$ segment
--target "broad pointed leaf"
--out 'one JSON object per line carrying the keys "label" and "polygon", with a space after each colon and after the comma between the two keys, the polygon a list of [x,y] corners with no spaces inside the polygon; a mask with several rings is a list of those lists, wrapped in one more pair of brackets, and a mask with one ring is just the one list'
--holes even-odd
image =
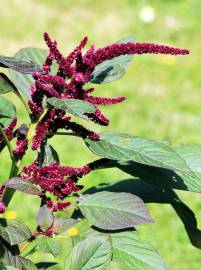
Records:
{"label": "broad pointed leaf", "polygon": [[47,229],[52,225],[53,221],[53,217],[52,213],[46,205],[45,205],[41,207],[40,207],[38,212],[36,222],[37,220],[37,225],[46,230]]}
{"label": "broad pointed leaf", "polygon": [[124,134],[116,133],[105,133],[101,135],[101,136],[99,141],[93,141],[90,139],[85,139],[85,141],[90,150],[97,155],[110,159],[116,160],[127,161],[131,160],[142,164],[170,169],[176,170],[184,172],[191,174],[190,169],[185,162],[179,155],[171,146],[166,143],[161,142],[133,136]]}
{"label": "broad pointed leaf", "polygon": [[153,221],[148,212],[142,200],[138,197],[134,195],[127,193],[99,192],[92,195],[83,200],[79,203],[79,207],[83,215],[89,220],[91,224],[99,228],[106,230],[116,230],[126,228],[134,227],[141,224],[152,223]]}
{"label": "broad pointed leaf", "polygon": [[13,177],[6,182],[5,186],[9,188],[11,188],[22,192],[27,194],[34,195],[41,195],[43,194],[41,189],[39,187],[32,183],[26,180],[24,180],[18,177]]}
{"label": "broad pointed leaf", "polygon": [[162,259],[159,254],[155,251],[153,247],[147,243],[139,239],[136,232],[123,232],[121,233],[111,234],[113,251],[113,261],[114,261],[130,270],[130,269],[141,270],[165,270],[167,269]]}
{"label": "broad pointed leaf", "polygon": [[95,111],[95,107],[90,103],[83,100],[76,99],[72,99],[64,100],[53,97],[48,99],[47,98],[47,102],[58,109],[64,110],[67,113],[69,113],[75,116],[82,117],[80,118],[88,119],[85,113],[92,113]]}
{"label": "broad pointed leaf", "polygon": [[191,209],[183,202],[181,200],[173,190],[169,189],[165,189],[161,187],[154,185],[150,184],[146,181],[139,179],[127,179],[116,183],[112,185],[103,184],[95,188],[91,188],[85,192],[88,194],[93,194],[97,192],[107,191],[114,192],[129,192],[135,195],[140,197],[145,203],[150,203],[169,204],[173,207],[184,226],[192,245],[200,249],[201,249],[201,230],[198,229],[197,222],[195,215]]}
{"label": "broad pointed leaf", "polygon": [[75,246],[74,247],[70,254],[66,259],[65,266],[64,270],[90,270],[94,269],[95,270],[107,270],[111,261],[112,255],[112,250],[110,237],[105,235],[99,235],[101,236],[90,237],[80,242]]}
{"label": "broad pointed leaf", "polygon": [[16,220],[8,220],[1,218],[0,221],[0,236],[7,242],[11,245],[15,245],[23,242],[31,237],[31,232],[28,227]]}
{"label": "broad pointed leaf", "polygon": [[57,239],[49,237],[41,237],[36,239],[36,243],[39,249],[44,252],[46,253],[50,253],[55,257],[59,255],[61,251],[61,244]]}

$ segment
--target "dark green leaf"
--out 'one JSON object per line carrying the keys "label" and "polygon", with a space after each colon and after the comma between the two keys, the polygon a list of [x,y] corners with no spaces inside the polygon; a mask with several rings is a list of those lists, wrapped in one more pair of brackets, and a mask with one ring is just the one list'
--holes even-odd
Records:
{"label": "dark green leaf", "polygon": [[152,223],[153,221],[148,212],[142,200],[136,196],[128,193],[99,192],[89,196],[83,200],[79,203],[79,207],[83,215],[89,220],[91,224],[99,228],[106,230],[116,230],[126,228],[134,227],[141,224]]}
{"label": "dark green leaf", "polygon": [[57,263],[53,262],[41,262],[36,264],[38,270],[45,270],[53,266],[57,265]]}
{"label": "dark green leaf", "polygon": [[11,81],[4,73],[0,73],[0,94],[4,94],[10,92],[14,92],[16,91],[17,93],[17,88],[15,86]]}
{"label": "dark green leaf", "polygon": [[0,56],[0,67],[9,68],[21,73],[31,74],[35,72],[40,72],[42,71],[40,66],[39,66],[35,63],[26,59],[22,59],[15,57]]}
{"label": "dark green leaf", "polygon": [[165,270],[167,269],[162,259],[159,254],[155,251],[153,247],[147,243],[139,239],[136,232],[123,232],[119,233],[111,234],[113,251],[113,260],[119,264],[129,269],[142,270]]}
{"label": "dark green leaf", "polygon": [[12,247],[2,239],[0,239],[0,263],[2,263],[6,265],[12,266],[18,269],[19,270],[37,270],[37,269],[33,262],[27,259],[20,256],[19,257],[20,252],[18,246],[12,246]]}
{"label": "dark green leaf", "polygon": [[61,251],[61,243],[56,239],[49,237],[41,237],[36,239],[36,243],[39,249],[44,252],[47,253],[51,253],[54,257],[58,256]]}
{"label": "dark green leaf", "polygon": [[43,205],[45,206],[40,207],[37,215],[37,225],[46,230],[47,229],[52,225],[53,221],[53,217],[52,213],[47,206]]}
{"label": "dark green leaf", "polygon": [[[47,54],[47,50],[35,48],[26,48],[19,50],[14,56],[20,59],[26,59],[35,63],[40,66],[42,66],[45,61]],[[14,83],[19,90],[21,91],[23,95],[29,99],[31,98],[30,89],[31,84],[35,81],[34,80],[31,74],[24,74],[11,70],[11,78]]]}
{"label": "dark green leaf", "polygon": [[9,188],[11,188],[22,192],[27,194],[34,195],[41,195],[43,194],[41,189],[39,187],[32,183],[26,180],[24,180],[18,177],[13,177],[6,182],[5,186]]}
{"label": "dark green leaf", "polygon": [[[100,84],[109,83],[119,79],[120,78],[124,75],[125,71],[125,69],[130,61],[132,60],[132,56],[130,55],[121,55],[121,56],[113,58],[112,60],[108,60],[96,66],[91,76],[90,81],[91,83],[95,83]],[[130,38],[123,39],[117,42],[118,44],[123,43],[134,42],[134,40],[132,37],[128,37]]]}
{"label": "dark green leaf", "polygon": [[161,142],[133,136],[124,134],[116,133],[106,133],[101,135],[100,141],[94,141],[87,138],[85,141],[90,150],[97,155],[110,159],[116,160],[127,161],[131,160],[142,164],[176,170],[184,172],[191,174],[190,168],[186,164],[184,160],[179,156],[171,146],[166,143]]}
{"label": "dark green leaf", "polygon": [[112,253],[111,241],[109,236],[104,235],[100,235],[100,236],[89,237],[75,245],[69,256],[66,259],[65,266],[65,270],[104,270],[108,269],[109,265],[111,261]]}
{"label": "dark green leaf", "polygon": [[53,97],[48,99],[47,98],[47,102],[58,109],[64,110],[67,113],[69,113],[75,116],[82,117],[80,118],[88,119],[85,113],[92,113],[95,111],[95,107],[90,103],[82,100],[76,99],[72,99],[64,100]]}
{"label": "dark green leaf", "polygon": [[23,242],[31,237],[31,232],[28,227],[16,220],[8,220],[1,218],[0,221],[0,236],[7,242],[11,245],[15,245]]}
{"label": "dark green leaf", "polygon": [[16,110],[14,105],[4,97],[2,96],[0,96],[0,120],[1,122],[1,118],[7,118],[14,119],[12,118],[16,117]]}
{"label": "dark green leaf", "polygon": [[80,221],[71,218],[59,217],[58,218],[54,218],[53,231],[57,234],[66,232],[68,230],[77,224]]}
{"label": "dark green leaf", "polygon": [[41,149],[40,158],[40,166],[43,167],[41,166],[46,166],[50,165],[55,162],[58,163],[59,163],[59,157],[56,151],[51,145],[47,144],[43,145],[42,145]]}

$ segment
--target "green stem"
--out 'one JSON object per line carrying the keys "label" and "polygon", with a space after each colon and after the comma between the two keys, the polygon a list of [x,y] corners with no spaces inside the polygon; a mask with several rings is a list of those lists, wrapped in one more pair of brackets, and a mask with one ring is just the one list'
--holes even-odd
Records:
{"label": "green stem", "polygon": [[[7,208],[7,206],[8,206],[15,192],[15,190],[11,188],[6,188],[6,189],[3,196],[2,200]],[[16,165],[16,163],[12,163],[11,171],[10,174],[10,178],[14,177],[12,176],[17,176],[18,171],[19,169]]]}

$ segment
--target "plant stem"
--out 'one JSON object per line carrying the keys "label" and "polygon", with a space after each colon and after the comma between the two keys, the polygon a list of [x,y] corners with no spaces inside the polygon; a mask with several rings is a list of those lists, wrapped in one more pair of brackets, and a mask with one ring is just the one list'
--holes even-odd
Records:
{"label": "plant stem", "polygon": [[[15,192],[15,190],[11,188],[6,188],[5,192],[4,192],[2,200],[7,208],[7,206],[8,206]],[[9,179],[13,177],[13,176],[17,176],[19,170],[20,160],[16,163],[16,162],[13,158],[12,162],[10,174]]]}

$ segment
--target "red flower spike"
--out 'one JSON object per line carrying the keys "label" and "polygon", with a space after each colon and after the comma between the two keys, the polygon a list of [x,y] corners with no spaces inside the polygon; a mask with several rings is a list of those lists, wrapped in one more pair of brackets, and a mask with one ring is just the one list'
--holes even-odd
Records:
{"label": "red flower spike", "polygon": [[39,122],[36,128],[35,135],[32,142],[32,149],[35,150],[39,148],[41,144],[41,143],[46,136],[47,135],[49,126],[50,126],[51,120],[52,119],[48,118],[44,120],[40,122]]}
{"label": "red flower spike", "polygon": [[[90,172],[91,170],[90,166],[87,165],[80,168],[67,166],[61,166],[57,163],[53,163],[48,166],[38,167],[38,162],[34,162],[32,165],[24,167],[21,176],[23,179],[28,180],[40,186],[44,190],[49,192],[61,199],[63,199],[72,193],[76,192],[80,190],[80,186],[76,186],[75,180],[82,177]],[[52,204],[47,207],[53,207]],[[48,204],[45,200],[44,204]]]}
{"label": "red flower spike", "polygon": [[107,60],[110,60],[121,55],[130,54],[163,54],[178,55],[182,55],[189,54],[189,50],[176,48],[164,45],[161,45],[149,43],[128,43],[124,44],[114,44],[98,49],[90,54],[89,53],[84,56],[84,62],[92,68],[93,66],[93,68],[97,65]]}
{"label": "red flower spike", "polygon": [[94,105],[111,105],[123,102],[124,100],[125,102],[125,97],[118,97],[108,98],[100,97],[88,96],[84,99],[88,102],[92,103]]}
{"label": "red flower spike", "polygon": [[17,140],[17,144],[16,142],[17,145],[15,149],[14,148],[13,153],[16,159],[19,159],[23,157],[28,147],[28,139],[23,139],[25,140]]}

